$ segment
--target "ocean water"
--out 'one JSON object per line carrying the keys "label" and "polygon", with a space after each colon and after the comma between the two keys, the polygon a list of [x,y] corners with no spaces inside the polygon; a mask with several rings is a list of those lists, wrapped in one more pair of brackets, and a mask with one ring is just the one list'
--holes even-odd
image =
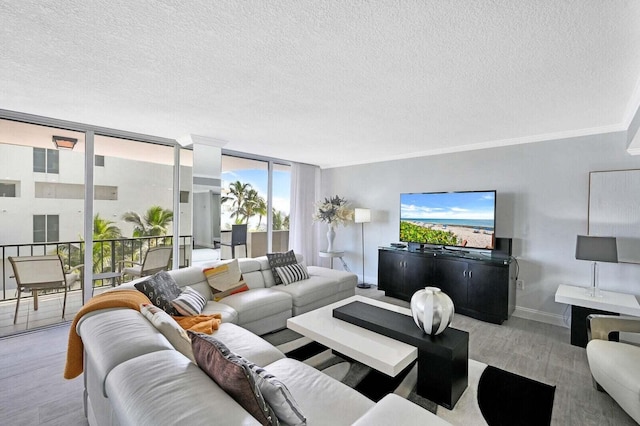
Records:
{"label": "ocean water", "polygon": [[401,218],[401,221],[414,222],[418,222],[428,224],[430,223],[435,224],[440,224],[454,226],[461,226],[486,230],[494,230],[495,224],[493,220],[477,219],[433,219],[435,218],[425,219]]}

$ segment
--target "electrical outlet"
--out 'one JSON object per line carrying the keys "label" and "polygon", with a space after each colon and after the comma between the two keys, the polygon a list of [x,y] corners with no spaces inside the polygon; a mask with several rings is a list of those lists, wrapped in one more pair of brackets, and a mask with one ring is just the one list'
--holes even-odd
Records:
{"label": "electrical outlet", "polygon": [[524,282],[523,280],[517,280],[516,283],[518,288],[521,288],[519,289],[524,290],[525,287]]}

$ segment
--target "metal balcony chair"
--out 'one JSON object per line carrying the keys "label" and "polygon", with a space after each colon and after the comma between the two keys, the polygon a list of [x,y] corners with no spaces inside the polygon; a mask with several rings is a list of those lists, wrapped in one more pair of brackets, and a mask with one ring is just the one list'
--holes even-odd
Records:
{"label": "metal balcony chair", "polygon": [[[123,260],[118,262],[118,272],[120,275],[120,282],[122,282],[125,275],[129,275],[133,277],[140,277],[152,275],[162,270],[168,270],[172,255],[173,250],[171,246],[159,246],[148,249],[145,254],[143,262],[140,263],[128,260]],[[126,267],[124,266],[128,264],[131,266]]]}
{"label": "metal balcony chair", "polygon": [[[34,299],[34,310],[38,310],[38,291],[50,289],[64,289],[64,298],[62,312],[62,318],[64,319],[66,306],[67,292],[69,285],[69,280],[72,275],[75,283],[75,273],[65,273],[62,258],[58,255],[44,255],[40,256],[31,256],[9,257],[8,258],[12,266],[17,285],[17,300],[14,318],[14,324],[16,324],[22,290],[31,291]],[[73,269],[80,268],[80,266]]]}
{"label": "metal balcony chair", "polygon": [[233,224],[231,232],[231,237],[230,241],[220,241],[221,251],[222,255],[222,247],[226,246],[231,248],[231,258],[234,259],[235,257],[235,248],[238,246],[245,246],[245,256],[248,256],[247,243],[247,224]]}

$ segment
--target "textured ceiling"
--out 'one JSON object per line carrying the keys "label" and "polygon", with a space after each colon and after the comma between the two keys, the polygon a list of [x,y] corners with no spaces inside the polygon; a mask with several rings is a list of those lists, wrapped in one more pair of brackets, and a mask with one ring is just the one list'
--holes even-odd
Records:
{"label": "textured ceiling", "polygon": [[625,131],[640,102],[640,1],[598,0],[476,0],[284,1],[191,0],[187,1],[73,0],[33,1],[0,1],[0,108],[170,138],[193,134],[228,140],[227,149],[331,167],[619,130]]}

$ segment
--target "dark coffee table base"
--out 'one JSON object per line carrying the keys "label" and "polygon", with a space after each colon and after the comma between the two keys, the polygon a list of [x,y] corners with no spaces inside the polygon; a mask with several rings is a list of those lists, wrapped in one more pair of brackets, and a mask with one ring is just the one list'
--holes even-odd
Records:
{"label": "dark coffee table base", "polygon": [[431,336],[424,333],[415,324],[412,317],[362,302],[353,302],[333,310],[334,317],[416,347],[418,351],[418,365],[417,394],[450,409],[453,408],[468,385],[468,333],[448,327],[441,335]]}

